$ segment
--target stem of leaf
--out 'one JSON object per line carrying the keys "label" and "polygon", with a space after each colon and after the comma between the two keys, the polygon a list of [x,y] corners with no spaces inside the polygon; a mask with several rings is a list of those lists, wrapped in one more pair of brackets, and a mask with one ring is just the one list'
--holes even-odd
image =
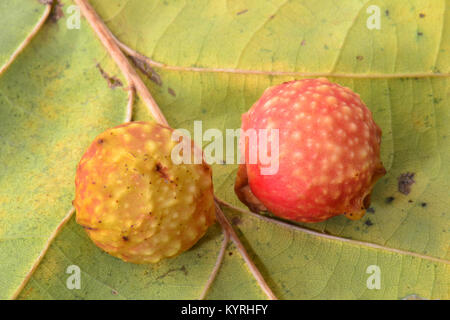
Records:
{"label": "stem of leaf", "polygon": [[142,80],[127,58],[118,46],[111,33],[92,7],[86,0],[74,0],[104,46],[118,66],[126,78],[129,86],[134,87],[139,95],[146,105],[155,120],[162,125],[168,126],[168,123],[161,111]]}
{"label": "stem of leaf", "polygon": [[227,233],[229,233],[231,239],[234,243],[247,265],[249,269],[257,281],[260,287],[270,300],[277,300],[277,298],[268,285],[259,270],[254,263],[248,254],[246,250],[235,231],[228,220],[220,207],[219,202],[215,196],[216,216],[219,222]]}
{"label": "stem of leaf", "polygon": [[224,239],[223,237],[221,248],[214,267],[207,282],[204,287],[199,299],[204,300],[209,290],[217,275],[224,258],[225,252],[229,242],[229,235],[227,231],[222,227],[223,233]]}
{"label": "stem of leaf", "polygon": [[128,89],[128,102],[126,110],[126,113],[125,122],[131,122],[132,120],[133,112],[133,108],[135,96],[135,88],[132,86],[131,85]]}

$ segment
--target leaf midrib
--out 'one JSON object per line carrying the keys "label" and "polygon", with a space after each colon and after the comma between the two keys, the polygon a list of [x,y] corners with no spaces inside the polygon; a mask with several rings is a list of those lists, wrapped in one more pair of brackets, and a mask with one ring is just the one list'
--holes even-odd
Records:
{"label": "leaf midrib", "polygon": [[450,73],[419,72],[415,73],[339,73],[331,71],[332,72],[307,72],[285,71],[276,70],[268,71],[246,69],[226,68],[198,67],[192,67],[173,65],[168,64],[154,60],[135,50],[129,47],[116,38],[119,46],[127,55],[135,58],[142,59],[151,67],[172,71],[185,72],[208,73],[227,73],[247,75],[285,76],[302,77],[323,77],[365,79],[390,79],[413,78],[445,78],[450,77]]}
{"label": "leaf midrib", "polygon": [[297,225],[293,224],[270,217],[255,213],[235,206],[221,199],[220,198],[221,204],[231,209],[244,214],[250,215],[261,220],[278,225],[291,230],[297,231],[318,237],[333,241],[352,244],[357,246],[361,246],[374,249],[381,250],[389,252],[398,254],[411,256],[422,259],[434,262],[443,264],[450,265],[450,260],[440,258],[426,255],[414,252],[390,247],[365,241],[357,240],[341,237],[334,235],[323,233],[313,230]]}

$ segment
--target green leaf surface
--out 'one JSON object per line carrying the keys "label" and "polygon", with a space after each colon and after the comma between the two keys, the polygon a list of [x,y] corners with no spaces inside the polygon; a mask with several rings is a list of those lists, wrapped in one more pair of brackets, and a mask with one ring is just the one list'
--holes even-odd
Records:
{"label": "green leaf surface", "polygon": [[[0,77],[0,138],[1,142],[0,163],[0,260],[4,261],[0,265],[0,298],[9,298],[22,282],[55,229],[69,210],[74,196],[74,179],[75,167],[86,147],[95,136],[107,128],[121,123],[125,117],[125,107],[127,103],[127,93],[119,89],[111,91],[95,66],[98,62],[112,73],[118,73],[117,69],[86,24],[79,31],[67,30],[61,20],[58,24],[49,22],[9,69]],[[10,34],[16,30],[11,25]]]}
{"label": "green leaf surface", "polygon": [[43,15],[45,11],[46,7],[37,1],[29,1],[9,0],[0,2],[0,25],[1,35],[0,58],[0,68],[7,63],[13,54],[32,31]]}
{"label": "green leaf surface", "polygon": [[[284,299],[399,299],[412,295],[433,299],[450,299],[450,225],[448,192],[450,185],[450,91],[448,76],[436,77],[450,72],[449,46],[450,14],[449,1],[354,1],[344,4],[340,1],[144,1],[96,0],[91,2],[113,33],[129,47],[169,67],[153,67],[162,82],[158,84],[141,74],[172,127],[192,130],[194,120],[202,120],[203,128],[235,129],[240,127],[240,117],[259,97],[266,87],[300,77],[275,72],[332,73],[330,80],[349,87],[360,94],[383,131],[382,159],[389,173],[375,185],[371,212],[357,222],[338,216],[323,223],[298,225],[280,223],[270,215],[263,218],[235,210],[226,211],[251,257],[277,296]],[[67,15],[56,23],[49,20],[38,35],[0,79],[0,135],[2,143],[0,157],[0,258],[7,262],[0,264],[0,298],[10,297],[20,284],[71,205],[75,165],[95,134],[124,120],[127,95],[121,88],[110,89],[95,65],[99,63],[109,75],[124,79],[87,24],[83,22],[80,29],[66,29]],[[222,242],[221,230],[218,224],[192,249],[176,258],[145,266],[125,263],[106,254],[96,247],[72,218],[57,236],[19,297],[23,299],[87,299],[193,299],[199,297],[214,265]],[[206,298],[214,299],[265,298],[234,245],[229,244],[223,264]],[[216,195],[243,210],[233,191],[236,164],[214,164],[213,169]],[[78,265],[83,273],[81,290],[68,290],[66,267]],[[366,26],[368,5],[378,5],[381,11],[381,30],[369,30]],[[414,172],[416,181],[409,196],[398,192],[397,179],[404,172]],[[366,268],[371,265],[380,266],[381,290],[368,290]],[[9,24],[7,37],[0,33],[0,41],[11,38],[19,44],[24,36],[17,26]],[[134,120],[151,119],[145,107],[139,99],[135,106]],[[212,72],[225,68],[259,71],[255,72]],[[192,71],[191,67],[210,68],[204,72]]]}

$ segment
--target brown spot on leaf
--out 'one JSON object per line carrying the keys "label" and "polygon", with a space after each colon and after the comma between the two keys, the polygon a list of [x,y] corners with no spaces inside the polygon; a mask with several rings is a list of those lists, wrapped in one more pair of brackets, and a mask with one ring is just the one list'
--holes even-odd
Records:
{"label": "brown spot on leaf", "polygon": [[235,15],[240,15],[245,13],[248,12],[248,9],[245,9],[240,11]]}
{"label": "brown spot on leaf", "polygon": [[388,196],[385,200],[385,202],[389,204],[393,202],[395,198],[391,196],[389,198]]}
{"label": "brown spot on leaf", "polygon": [[168,93],[173,96],[176,97],[176,95],[175,91],[171,88],[169,86],[168,91]]}
{"label": "brown spot on leaf", "polygon": [[408,195],[411,191],[411,187],[415,182],[414,178],[415,174],[410,172],[407,172],[402,174],[397,178],[398,182],[398,191],[402,193],[403,194]]}
{"label": "brown spot on leaf", "polygon": [[174,272],[179,272],[177,271],[183,272],[186,277],[188,275],[188,271],[184,265],[182,267],[178,268],[170,269],[166,272],[160,276],[155,279],[158,280],[159,280],[166,277],[168,275]]}
{"label": "brown spot on leaf", "polygon": [[424,13],[420,13],[419,16],[420,18],[424,18],[426,15]]}
{"label": "brown spot on leaf", "polygon": [[241,218],[237,216],[233,217],[231,220],[232,224],[236,226],[240,224],[241,222]]}
{"label": "brown spot on leaf", "polygon": [[51,1],[47,1],[47,4],[52,4],[52,10],[51,10],[49,18],[50,20],[51,21],[55,23],[63,17],[64,17],[64,12],[62,8],[63,6],[61,0],[55,0]]}
{"label": "brown spot on leaf", "polygon": [[123,85],[121,81],[116,77],[112,76],[112,77],[107,74],[102,68],[98,62],[96,65],[96,66],[98,69],[103,78],[106,80],[109,88],[113,89],[117,87],[122,87]]}
{"label": "brown spot on leaf", "polygon": [[130,239],[126,236],[124,236],[121,238],[125,241],[128,241]]}
{"label": "brown spot on leaf", "polygon": [[363,56],[359,55],[355,57],[357,58],[356,59],[360,61],[361,61],[365,58]]}
{"label": "brown spot on leaf", "polygon": [[160,86],[162,85],[162,81],[160,76],[148,63],[144,58],[141,58],[133,56],[128,56],[135,66],[143,73],[152,81],[158,85]]}

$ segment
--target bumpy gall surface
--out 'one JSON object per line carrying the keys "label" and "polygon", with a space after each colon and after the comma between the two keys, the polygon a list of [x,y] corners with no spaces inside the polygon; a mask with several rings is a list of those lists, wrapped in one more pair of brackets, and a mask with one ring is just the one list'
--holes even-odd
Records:
{"label": "bumpy gall surface", "polygon": [[235,190],[240,199],[253,211],[269,210],[280,217],[303,222],[318,222],[343,213],[351,219],[357,219],[363,216],[370,202],[371,189],[377,180],[386,173],[380,159],[381,130],[374,121],[371,112],[356,93],[349,89],[322,79],[308,79],[284,83],[267,89],[261,97],[242,118],[242,130],[255,129],[279,129],[279,171],[272,175],[261,175],[262,165],[259,161],[255,164],[249,164],[248,139],[241,140],[241,150],[246,159],[246,163],[240,166],[235,186]]}
{"label": "bumpy gall surface", "polygon": [[110,254],[132,263],[154,263],[165,257],[173,257],[190,248],[204,235],[207,229],[214,221],[215,217],[211,168],[205,164],[174,164],[171,159],[171,151],[178,142],[171,139],[172,129],[154,123],[132,122],[107,130],[96,138],[83,156],[77,168],[76,177],[76,196],[74,201],[77,222],[83,226],[95,244]]}

